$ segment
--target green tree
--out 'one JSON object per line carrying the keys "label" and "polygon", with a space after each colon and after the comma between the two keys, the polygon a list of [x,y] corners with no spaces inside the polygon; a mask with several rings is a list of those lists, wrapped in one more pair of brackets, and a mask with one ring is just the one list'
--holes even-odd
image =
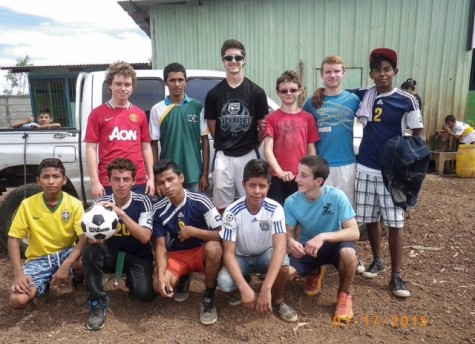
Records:
{"label": "green tree", "polygon": [[[8,95],[15,94],[19,95],[28,93],[28,72],[18,73],[14,73],[10,70],[5,77],[9,85],[9,89],[3,89],[3,93]],[[28,54],[24,58],[17,58],[17,62],[15,66],[17,67],[21,67],[34,66]]]}

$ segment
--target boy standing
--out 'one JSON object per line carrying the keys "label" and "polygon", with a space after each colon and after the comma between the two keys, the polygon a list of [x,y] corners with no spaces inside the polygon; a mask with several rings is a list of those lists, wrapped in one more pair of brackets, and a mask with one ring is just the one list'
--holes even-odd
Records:
{"label": "boy standing", "polygon": [[309,97],[304,105],[303,109],[313,114],[317,122],[318,129],[320,134],[320,140],[316,144],[317,154],[325,159],[328,163],[330,167],[330,173],[324,185],[334,186],[344,191],[354,207],[355,172],[356,174],[356,160],[353,147],[353,126],[356,112],[358,109],[360,101],[356,95],[342,89],[342,82],[345,75],[345,67],[343,59],[338,56],[333,55],[325,58],[321,64],[321,77],[324,83],[323,96],[323,102],[321,106],[317,107],[312,103],[312,97]]}
{"label": "boy standing", "polygon": [[164,197],[154,204],[153,227],[153,236],[155,240],[155,266],[154,289],[163,296],[170,298],[174,296],[174,289],[178,284],[179,280],[193,272],[204,272],[206,289],[201,303],[200,320],[203,325],[213,325],[218,319],[214,298],[218,274],[221,267],[222,249],[220,242],[219,231],[221,227],[221,216],[215,207],[206,195],[185,189],[183,183],[185,178],[175,163],[169,160],[160,160],[154,167],[156,185],[160,193]]}
{"label": "boy standing", "polygon": [[137,81],[136,74],[132,66],[125,62],[116,62],[109,66],[105,81],[112,95],[111,99],[93,110],[88,119],[85,138],[86,146],[86,161],[91,183],[91,189],[92,197],[97,198],[113,192],[109,182],[107,171],[107,165],[117,158],[129,157],[137,167],[137,173],[134,191],[152,196],[154,192],[153,169],[153,159],[148,121],[144,112],[129,101]]}
{"label": "boy standing", "polygon": [[276,86],[276,90],[282,102],[281,107],[266,117],[266,128],[264,134],[264,153],[266,160],[272,168],[272,178],[268,196],[283,205],[286,198],[297,191],[297,185],[294,180],[297,173],[298,163],[303,156],[316,154],[315,143],[320,139],[315,120],[312,115],[307,112],[300,109],[297,104],[298,97],[301,92],[301,86],[300,79],[297,73],[293,71],[286,71],[277,79]]}
{"label": "boy standing", "polygon": [[245,77],[243,72],[246,52],[242,43],[236,39],[225,40],[221,48],[221,56],[226,72],[226,78],[208,92],[205,102],[205,117],[208,121],[209,129],[214,139],[215,151],[213,177],[213,202],[220,211],[224,210],[227,206],[233,202],[237,190],[240,197],[244,196],[244,190],[242,184],[243,167],[250,160],[258,157],[259,136],[258,129],[259,124],[268,112],[267,98],[263,89]]}
{"label": "boy standing", "polygon": [[[223,228],[220,233],[223,240],[224,252],[223,256],[225,266],[221,269],[218,279],[219,288],[226,292],[234,291],[237,287],[239,293],[232,297],[230,304],[236,305],[242,302],[245,307],[263,313],[277,313],[284,321],[294,322],[298,319],[298,315],[294,309],[283,301],[285,288],[287,283],[289,270],[289,261],[286,252],[286,236],[284,212],[282,206],[275,201],[266,197],[270,185],[271,171],[270,166],[263,160],[253,159],[248,162],[244,168],[243,177],[243,184],[246,194],[226,208],[223,217]],[[258,296],[248,283],[251,273],[258,273],[266,275]]]}
{"label": "boy standing", "polygon": [[380,166],[379,153],[382,146],[390,139],[396,136],[403,136],[406,128],[412,129],[412,136],[423,136],[423,125],[421,113],[416,100],[412,95],[393,86],[393,80],[397,73],[397,55],[395,51],[385,48],[380,48],[372,51],[369,58],[370,66],[370,77],[374,80],[375,86],[358,90],[357,95],[363,100],[357,114],[364,125],[363,137],[359,151],[356,176],[356,187],[355,194],[357,218],[358,222],[367,224],[367,229],[373,255],[373,261],[370,265],[362,274],[364,278],[374,278],[385,271],[385,265],[382,257],[380,216],[382,216],[384,225],[389,227],[389,244],[392,272],[389,286],[395,296],[403,298],[410,296],[410,292],[400,275],[402,260],[405,215],[403,209],[395,205],[387,188],[384,184]]}
{"label": "boy standing", "polygon": [[[323,185],[329,174],[329,167],[327,162],[319,156],[306,156],[301,159],[296,180],[299,190],[287,199],[284,206],[287,229],[287,245],[290,255],[290,279],[313,274],[326,264],[333,264],[339,273],[340,279],[335,315],[334,319],[338,322],[347,321],[353,317],[352,300],[350,293],[350,288],[356,272],[357,262],[355,241],[359,239],[359,231],[355,217],[355,213],[346,195],[340,190],[331,186]],[[301,237],[298,242],[295,238],[295,228],[297,224],[301,224]],[[318,276],[313,280],[318,281]]]}
{"label": "boy standing", "polygon": [[[152,141],[152,149],[155,164],[159,159],[169,159],[175,162],[185,174],[185,188],[203,192],[208,188],[209,158],[210,153],[208,135],[209,131],[207,123],[204,119],[203,105],[198,101],[189,97],[185,94],[186,82],[186,70],[180,63],[170,63],[163,71],[165,83],[169,90],[169,95],[162,101],[152,107],[150,115],[150,130]],[[160,153],[158,149],[158,141],[160,141]]]}
{"label": "boy standing", "polygon": [[107,166],[107,173],[113,193],[96,199],[94,203],[99,203],[114,210],[119,218],[119,225],[114,236],[104,242],[89,240],[91,244],[85,247],[82,256],[86,285],[89,292],[89,301],[90,313],[87,324],[88,330],[98,330],[104,327],[104,319],[108,309],[109,299],[104,289],[103,278],[103,273],[121,273],[123,268],[126,275],[126,284],[130,296],[145,302],[153,300],[156,296],[152,286],[153,264],[153,255],[150,243],[150,239],[152,235],[152,205],[149,197],[131,191],[136,179],[137,168],[131,160],[118,158]]}
{"label": "boy standing", "polygon": [[[13,268],[15,278],[11,290],[10,301],[13,309],[24,309],[35,297],[42,298],[51,286],[67,284],[70,270],[73,265],[78,268],[77,261],[86,242],[81,226],[81,222],[84,211],[82,204],[79,200],[62,191],[62,187],[67,183],[64,166],[59,159],[49,158],[43,160],[38,167],[37,182],[43,191],[22,201],[13,221],[9,232],[8,249]],[[25,254],[26,258],[26,263],[22,267],[20,249],[20,239],[29,238],[29,244]]]}

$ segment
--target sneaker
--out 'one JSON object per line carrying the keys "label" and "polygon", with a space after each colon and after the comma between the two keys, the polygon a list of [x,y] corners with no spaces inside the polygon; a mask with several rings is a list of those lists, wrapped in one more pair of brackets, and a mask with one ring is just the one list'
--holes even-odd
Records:
{"label": "sneaker", "polygon": [[87,289],[83,280],[81,280],[81,281],[74,276],[71,281],[73,294],[74,303],[78,305],[83,305],[87,303],[88,298],[88,294]]}
{"label": "sneaker", "polygon": [[234,292],[231,297],[228,301],[228,304],[231,306],[237,306],[241,304],[242,303],[241,294],[239,291],[240,290],[238,290]]}
{"label": "sneaker", "polygon": [[351,295],[344,292],[339,292],[338,295],[337,299],[337,303],[334,317],[334,321],[338,323],[342,322],[346,322],[353,318],[352,301],[352,297]]}
{"label": "sneaker", "polygon": [[385,267],[383,262],[380,263],[376,261],[373,261],[368,268],[365,269],[365,271],[363,271],[362,276],[366,278],[374,278],[386,271]]}
{"label": "sneaker", "polygon": [[200,317],[200,322],[204,325],[211,325],[215,323],[216,323],[217,319],[218,319],[217,312],[214,301],[214,299],[206,297],[202,300],[201,306]]}
{"label": "sneaker", "polygon": [[357,272],[356,270],[357,274],[361,274],[365,271],[365,267],[363,263],[358,259]]}
{"label": "sneaker", "polygon": [[318,294],[321,290],[323,283],[327,273],[327,268],[325,265],[320,267],[320,271],[318,273],[309,275],[306,280],[304,288],[304,293],[309,296],[313,296]]}
{"label": "sneaker", "polygon": [[410,290],[405,286],[405,282],[399,277],[393,277],[390,282],[389,285],[394,295],[401,298],[406,298],[410,296]]}
{"label": "sneaker", "polygon": [[87,324],[87,329],[92,330],[98,330],[103,329],[105,320],[105,316],[107,312],[109,300],[107,296],[103,299],[95,299],[89,301],[90,312]]}
{"label": "sneaker", "polygon": [[173,297],[174,300],[178,302],[182,302],[186,301],[189,297],[190,293],[189,289],[191,280],[191,276],[189,273],[188,275],[182,276],[178,284],[175,289]]}
{"label": "sneaker", "polygon": [[272,304],[272,308],[274,312],[275,313],[283,320],[287,322],[294,322],[298,320],[298,315],[296,311],[289,305],[282,301],[281,303],[277,304]]}

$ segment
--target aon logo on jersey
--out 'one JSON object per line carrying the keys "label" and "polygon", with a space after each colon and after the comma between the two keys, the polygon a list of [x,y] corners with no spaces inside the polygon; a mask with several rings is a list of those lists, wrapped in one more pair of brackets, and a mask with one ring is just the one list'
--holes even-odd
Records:
{"label": "aon logo on jersey", "polygon": [[113,130],[112,134],[109,137],[109,141],[117,140],[122,141],[120,140],[127,141],[136,141],[137,139],[137,131],[135,130],[120,130],[116,125]]}

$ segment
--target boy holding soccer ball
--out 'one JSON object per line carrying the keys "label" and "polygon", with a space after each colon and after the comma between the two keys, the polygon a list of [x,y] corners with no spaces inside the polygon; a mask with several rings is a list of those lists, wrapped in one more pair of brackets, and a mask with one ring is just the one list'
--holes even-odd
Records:
{"label": "boy holding soccer ball", "polygon": [[[69,281],[70,268],[77,267],[78,259],[86,242],[81,226],[81,221],[84,211],[82,203],[77,199],[62,191],[62,187],[66,184],[67,180],[63,163],[59,159],[49,158],[41,162],[38,169],[37,182],[43,191],[22,201],[10,228],[8,243],[8,250],[14,273],[14,281],[11,288],[10,302],[13,309],[24,309],[35,297],[43,298],[51,286],[66,285]],[[25,253],[26,261],[23,267],[21,262],[20,239],[29,238],[29,245]]]}
{"label": "boy holding soccer ball", "polygon": [[152,285],[153,263],[153,255],[150,243],[152,232],[152,205],[150,199],[145,195],[137,194],[131,190],[135,183],[137,167],[130,159],[117,158],[107,166],[108,177],[113,193],[96,199],[95,202],[111,208],[115,211],[119,218],[119,225],[114,236],[107,240],[88,240],[90,244],[85,247],[82,255],[83,267],[86,285],[89,292],[89,301],[90,313],[87,324],[88,330],[98,330],[104,327],[105,316],[107,312],[109,300],[104,288],[103,279],[103,273],[121,273],[122,268],[127,277],[126,283],[130,296],[145,302],[153,300],[156,296]]}

